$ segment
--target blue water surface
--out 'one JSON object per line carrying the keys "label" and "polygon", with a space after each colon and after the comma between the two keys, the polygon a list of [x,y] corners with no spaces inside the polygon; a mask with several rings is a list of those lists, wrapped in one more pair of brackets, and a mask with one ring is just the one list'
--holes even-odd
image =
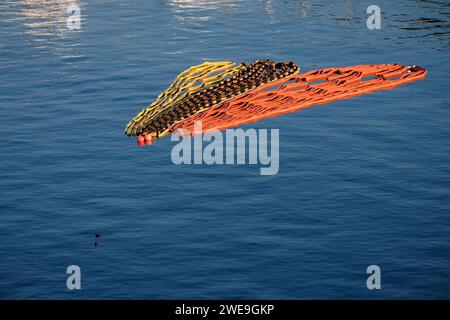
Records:
{"label": "blue water surface", "polygon": [[[447,1],[376,1],[381,9],[381,30],[368,30],[366,9],[374,1],[162,0],[65,1],[1,0],[0,11],[0,299],[180,299],[223,298],[276,299],[343,298],[358,299],[425,299],[450,297],[450,104],[450,7]],[[200,62],[227,60],[246,63],[259,58],[296,61],[305,72],[316,68],[381,63],[397,63],[422,66],[428,69],[428,78],[390,90],[352,98],[249,124],[242,128],[280,129],[280,167],[278,175],[261,176],[257,165],[173,165],[170,154],[175,143],[165,137],[150,147],[138,148],[135,140],[123,135],[124,125],[163,91],[180,71]],[[66,289],[66,267],[73,264],[81,267],[81,290]],[[382,290],[367,290],[366,283],[368,265],[380,265]],[[75,2],[81,9],[81,30],[67,29],[67,7]],[[95,247],[95,233],[102,234]]]}

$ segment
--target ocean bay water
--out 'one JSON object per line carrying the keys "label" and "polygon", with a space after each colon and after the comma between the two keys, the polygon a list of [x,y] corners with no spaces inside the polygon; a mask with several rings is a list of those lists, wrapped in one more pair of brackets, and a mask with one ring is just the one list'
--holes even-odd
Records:
{"label": "ocean bay water", "polygon": [[[122,1],[51,1],[0,1],[0,111],[1,115],[0,192],[0,299],[55,298],[271,298],[292,299],[315,298],[448,298],[450,287],[449,155],[450,147],[448,76],[449,72],[449,8],[445,1],[381,1],[382,29],[368,31],[366,24],[368,1]],[[143,107],[149,104],[183,69],[207,60],[246,62],[261,58],[296,61],[304,71],[325,67],[377,63],[417,64],[429,69],[426,80],[253,123],[242,128],[280,129],[280,168],[277,176],[261,176],[255,166],[174,166],[169,158],[173,144],[167,137],[146,148],[137,148],[135,140],[122,135],[125,124]],[[366,287],[366,268],[374,263],[382,269],[382,291],[369,291]],[[82,291],[66,290],[66,268],[73,263],[82,269]],[[81,30],[69,30],[66,24],[68,5],[75,3],[81,7]],[[103,234],[95,247],[95,232]]]}

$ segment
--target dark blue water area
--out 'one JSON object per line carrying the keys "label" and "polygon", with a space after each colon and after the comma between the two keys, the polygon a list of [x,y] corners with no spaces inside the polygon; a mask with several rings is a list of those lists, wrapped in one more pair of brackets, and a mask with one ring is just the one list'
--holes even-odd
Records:
{"label": "dark blue water area", "polygon": [[[450,298],[450,130],[449,85],[450,57],[450,6],[447,1],[376,1],[381,9],[381,30],[369,30],[366,25],[368,1],[220,1],[196,0],[149,1],[16,1],[0,1],[0,299],[118,299],[248,298],[253,299],[382,299]],[[295,61],[305,72],[317,68],[382,63],[418,64],[429,70],[425,80],[248,124],[241,128],[280,129],[280,167],[277,175],[261,176],[258,165],[173,165],[170,155],[175,143],[164,137],[150,147],[138,148],[135,140],[123,135],[125,124],[170,84],[177,74],[192,65],[208,61],[248,62],[262,58]],[[75,2],[81,7],[81,30],[66,28],[67,6]],[[81,267],[81,290],[68,291],[66,267],[73,264]],[[381,290],[367,290],[367,266],[378,265],[381,269]],[[96,232],[102,235],[94,247]]]}

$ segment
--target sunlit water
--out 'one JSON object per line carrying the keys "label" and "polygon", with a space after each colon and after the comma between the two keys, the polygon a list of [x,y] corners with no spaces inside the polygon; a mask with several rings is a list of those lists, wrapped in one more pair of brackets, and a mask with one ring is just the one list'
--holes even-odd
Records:
{"label": "sunlit water", "polygon": [[[366,9],[373,1],[175,1],[0,1],[0,298],[290,298],[450,298],[450,169],[449,83],[450,59],[450,7],[447,1],[376,1],[382,10],[381,30],[366,29]],[[166,138],[147,148],[137,148],[135,140],[123,135],[124,126],[141,108],[150,103],[183,69],[206,60],[247,62],[260,58],[296,61],[304,71],[322,67],[378,63],[418,64],[428,69],[427,80],[384,91],[316,107],[244,126],[255,128],[280,128],[280,172],[273,176],[260,176],[258,166],[173,166],[169,155],[174,143]],[[82,291],[69,291],[66,286],[66,268],[73,263],[82,269]],[[369,291],[366,287],[366,267],[373,264],[382,267],[382,290]],[[81,30],[68,30],[66,8],[74,3],[81,7]],[[96,247],[94,233],[102,234]]]}

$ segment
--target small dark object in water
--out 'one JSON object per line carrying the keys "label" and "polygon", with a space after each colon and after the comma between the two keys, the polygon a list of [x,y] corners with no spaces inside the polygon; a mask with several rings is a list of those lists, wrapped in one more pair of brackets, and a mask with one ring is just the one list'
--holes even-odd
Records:
{"label": "small dark object in water", "polygon": [[95,247],[98,246],[97,239],[101,237],[101,234],[96,232],[95,235],[95,241],[94,245]]}

